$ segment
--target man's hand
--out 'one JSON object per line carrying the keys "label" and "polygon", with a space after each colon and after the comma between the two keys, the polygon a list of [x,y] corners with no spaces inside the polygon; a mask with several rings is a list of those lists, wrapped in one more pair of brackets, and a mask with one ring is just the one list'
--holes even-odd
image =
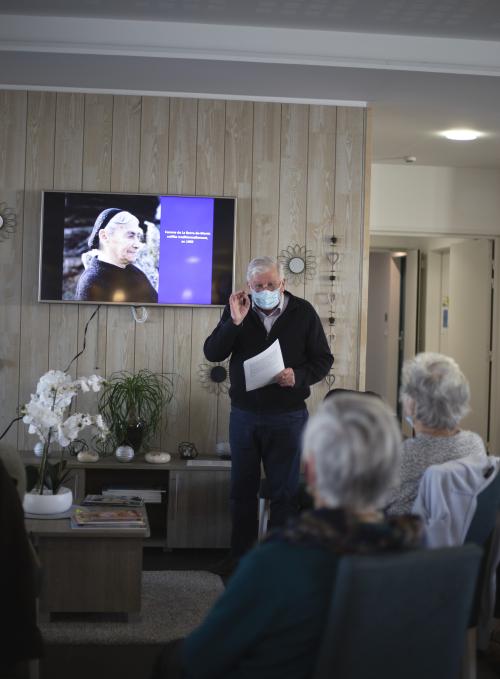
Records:
{"label": "man's hand", "polygon": [[240,325],[250,309],[250,300],[248,294],[244,291],[237,291],[230,295],[229,302],[231,317],[235,325]]}
{"label": "man's hand", "polygon": [[282,371],[276,375],[275,379],[277,384],[282,387],[293,387],[295,384],[295,377],[294,372],[292,368],[287,368]]}

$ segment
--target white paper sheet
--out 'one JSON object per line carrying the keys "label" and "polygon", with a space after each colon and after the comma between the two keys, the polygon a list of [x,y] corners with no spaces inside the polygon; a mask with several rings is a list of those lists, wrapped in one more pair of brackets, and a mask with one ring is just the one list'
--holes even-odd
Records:
{"label": "white paper sheet", "polygon": [[284,369],[284,363],[278,338],[269,348],[257,355],[243,362],[245,375],[246,387],[246,391],[250,391],[267,385],[273,383],[276,375]]}

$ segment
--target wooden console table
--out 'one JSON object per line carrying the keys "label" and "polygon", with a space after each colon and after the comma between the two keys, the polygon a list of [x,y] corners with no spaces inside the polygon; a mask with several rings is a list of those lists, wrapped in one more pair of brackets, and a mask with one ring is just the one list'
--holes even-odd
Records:
{"label": "wooden console table", "polygon": [[150,534],[146,513],[144,509],[146,528],[71,528],[70,518],[52,519],[26,519],[26,528],[38,553],[42,567],[42,580],[39,601],[39,615],[42,620],[50,620],[51,613],[60,612],[126,613],[130,615],[139,613],[141,605],[142,555],[143,539]]}
{"label": "wooden console table", "polygon": [[[229,502],[230,462],[211,457],[199,457],[192,461],[181,460],[174,455],[168,464],[153,464],[146,462],[143,456],[139,455],[130,462],[121,462],[112,456],[102,458],[94,463],[80,463],[73,457],[68,458],[68,466],[72,471],[71,484],[68,480],[64,485],[71,485],[76,503],[80,502],[87,493],[98,494],[105,488],[116,486],[150,489],[160,489],[162,493],[162,503],[146,505],[150,527],[150,536],[145,544],[149,546],[160,546],[165,549],[184,548],[228,548],[230,543],[230,521]],[[24,464],[37,464],[40,460],[31,453],[23,453]]]}

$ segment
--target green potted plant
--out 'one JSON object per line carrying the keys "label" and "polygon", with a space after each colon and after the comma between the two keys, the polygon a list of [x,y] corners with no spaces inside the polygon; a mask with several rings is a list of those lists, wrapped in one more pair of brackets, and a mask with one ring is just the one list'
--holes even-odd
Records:
{"label": "green potted plant", "polygon": [[152,440],[160,424],[162,415],[167,405],[173,397],[174,385],[171,374],[155,373],[147,369],[143,369],[134,374],[126,371],[114,373],[105,384],[99,398],[98,409],[109,427],[110,433],[104,444],[106,452],[114,451],[118,447],[124,445],[131,446],[136,453],[140,450],[148,450]]}

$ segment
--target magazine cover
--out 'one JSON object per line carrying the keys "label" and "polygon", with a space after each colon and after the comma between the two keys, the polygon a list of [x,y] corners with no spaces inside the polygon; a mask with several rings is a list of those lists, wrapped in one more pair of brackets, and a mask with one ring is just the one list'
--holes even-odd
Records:
{"label": "magazine cover", "polygon": [[76,507],[74,514],[74,518],[77,525],[82,526],[125,525],[130,526],[146,526],[143,515],[140,510],[132,508],[117,508],[111,509],[98,508]]}
{"label": "magazine cover", "polygon": [[132,497],[117,495],[107,495],[91,494],[86,496],[81,505],[92,506],[116,506],[139,507],[143,506],[144,502],[143,498],[138,496]]}

